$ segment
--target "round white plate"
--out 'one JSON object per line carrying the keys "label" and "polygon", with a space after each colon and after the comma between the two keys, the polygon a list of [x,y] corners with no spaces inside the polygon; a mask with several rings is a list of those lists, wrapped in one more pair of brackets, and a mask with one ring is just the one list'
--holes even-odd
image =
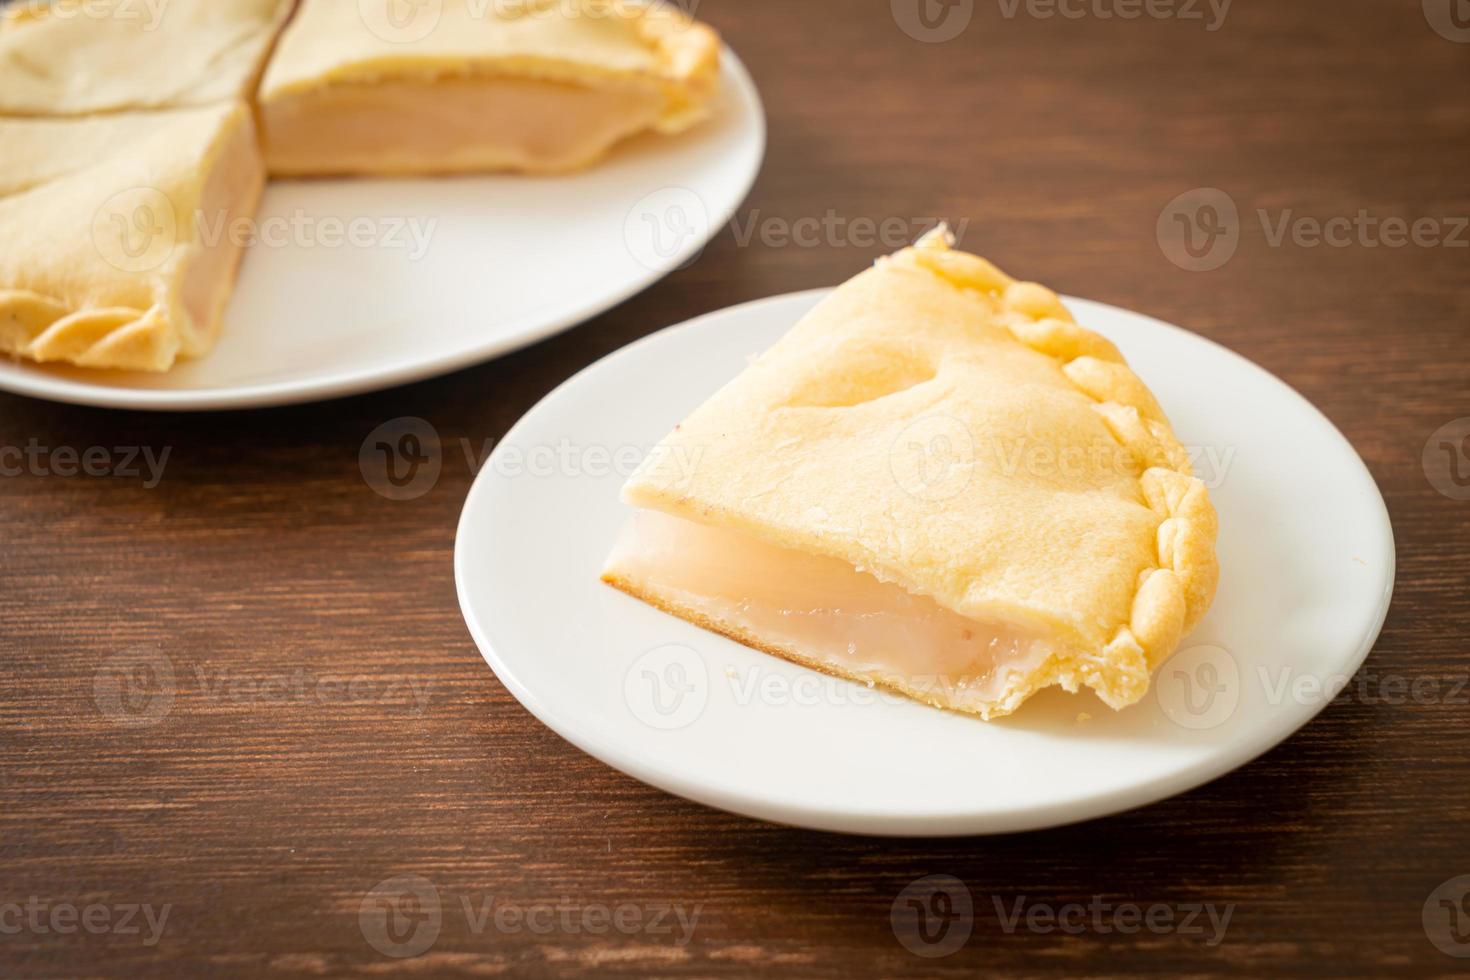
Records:
{"label": "round white plate", "polygon": [[753,184],[765,150],[765,117],[755,85],[738,58],[726,48],[721,93],[712,119],[683,135],[635,137],[589,172],[555,177],[500,175],[439,179],[272,182],[265,193],[218,346],[208,355],[161,375],[94,371],[0,361],[0,390],[71,403],[123,408],[187,411],[270,406],[324,399],[401,384],[463,368],[543,339],[612,307],[689,261],[730,218]]}
{"label": "round white plate", "polygon": [[543,400],[498,445],[467,497],[455,549],[460,603],[474,640],[501,681],[541,721],[591,755],[647,783],[712,806],[772,821],[834,831],[902,835],[1010,832],[1086,819],[1156,801],[1227,773],[1283,740],[1317,713],[1357,670],[1378,635],[1391,597],[1395,552],[1386,509],[1369,473],[1346,440],[1316,409],[1281,381],[1232,352],[1179,328],[1096,302],[1067,300],[1080,321],[1113,339],[1164,404],[1219,509],[1221,582],[1212,611],[1159,672],[1145,701],[1116,714],[1087,693],[1043,692],[1010,718],[991,723],[937,710],[805,670],[684,623],[599,583],[598,571],[628,510],[617,497],[624,473],[670,428],[786,331],[823,293],[783,296],[728,309],[648,337],[587,368]]}

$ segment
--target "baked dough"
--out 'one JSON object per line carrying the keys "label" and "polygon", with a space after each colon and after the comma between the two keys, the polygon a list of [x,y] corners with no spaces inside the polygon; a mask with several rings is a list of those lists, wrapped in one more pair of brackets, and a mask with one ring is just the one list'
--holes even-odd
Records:
{"label": "baked dough", "polygon": [[[259,96],[269,170],[280,175],[445,173],[496,170],[557,173],[591,165],[619,140],[645,130],[677,133],[702,117],[716,84],[719,44],[716,33],[670,7],[617,0],[440,0],[412,7],[403,0],[304,0],[266,71]],[[387,19],[397,3],[408,7],[402,20]]]}
{"label": "baked dough", "polygon": [[79,115],[136,109],[195,106],[249,99],[276,34],[295,0],[23,0],[0,10],[0,115]]}
{"label": "baked dough", "polygon": [[1150,675],[1208,609],[1217,581],[1215,512],[1156,400],[1108,340],[1079,326],[1050,289],[1011,279],[980,258],[956,250],[940,230],[839,287],[775,345],[666,437],[624,487],[625,501],[642,510],[616,547],[603,576],[607,582],[685,619],[799,663],[988,719],[1009,713],[1044,686],[1090,687],[1114,709],[1136,703],[1149,687]]}
{"label": "baked dough", "polygon": [[200,355],[213,344],[246,236],[239,234],[239,220],[252,217],[266,179],[249,107],[237,101],[207,108],[56,119],[0,119],[0,146],[5,146],[6,166],[0,173],[0,351],[35,361],[61,361],[87,367],[163,371],[179,357]]}
{"label": "baked dough", "polygon": [[[265,73],[256,107],[248,104],[281,27],[296,8],[295,0],[23,0],[0,11],[0,351],[37,361],[62,361],[85,367],[161,371],[212,346],[247,235],[237,234],[240,220],[252,217],[264,183],[265,160],[251,112],[257,107],[269,132],[271,168],[284,175],[569,170],[591,164],[617,141],[642,130],[680,131],[701,117],[716,84],[719,43],[713,31],[671,8],[625,0],[306,0]],[[412,35],[426,11],[430,29]]]}

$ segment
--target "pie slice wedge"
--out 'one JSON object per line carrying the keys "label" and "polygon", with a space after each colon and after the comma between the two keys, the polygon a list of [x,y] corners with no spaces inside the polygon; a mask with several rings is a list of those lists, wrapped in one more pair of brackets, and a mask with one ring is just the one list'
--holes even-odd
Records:
{"label": "pie slice wedge", "polygon": [[250,111],[243,102],[204,108],[57,119],[0,119],[0,146],[6,147],[7,166],[0,174],[0,352],[40,362],[65,362],[84,367],[163,371],[179,358],[201,355],[213,344],[245,241],[238,222],[252,217],[266,179]]}
{"label": "pie slice wedge", "polygon": [[1153,396],[1108,340],[1078,325],[1050,289],[1009,278],[983,259],[955,250],[942,228],[844,284],[663,440],[624,487],[624,500],[637,509],[618,539],[603,573],[604,581],[673,615],[799,664],[988,719],[1008,714],[1043,687],[1089,688],[1116,710],[1144,696],[1152,673],[1207,610],[1217,582],[1215,509]]}
{"label": "pie slice wedge", "polygon": [[155,108],[196,106],[250,99],[277,31],[290,13],[295,0],[21,0],[0,10],[0,116],[64,116]]}
{"label": "pie slice wedge", "polygon": [[600,159],[614,143],[641,131],[679,132],[702,118],[715,87],[720,44],[714,32],[671,7],[628,0],[438,0],[414,4],[412,0],[305,0],[265,73],[259,98],[269,171],[282,176],[448,173],[478,171],[562,172],[583,168]]}

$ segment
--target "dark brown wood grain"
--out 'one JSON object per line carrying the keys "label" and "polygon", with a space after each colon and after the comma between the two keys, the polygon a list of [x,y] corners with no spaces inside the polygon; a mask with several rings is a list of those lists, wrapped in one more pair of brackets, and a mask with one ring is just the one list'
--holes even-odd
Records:
{"label": "dark brown wood grain", "polygon": [[[358,471],[358,446],[377,424],[404,415],[430,419],[447,445],[493,440],[569,374],[650,331],[735,302],[842,281],[886,249],[832,236],[813,248],[721,233],[697,262],[609,313],[534,348],[435,381],[317,406],[199,416],[105,412],[0,395],[0,446],[142,447],[171,452],[163,480],[23,475],[0,478],[0,930],[6,903],[171,907],[160,941],[122,932],[0,931],[0,976],[506,975],[747,976],[766,969],[831,979],[865,975],[1458,975],[1470,967],[1431,945],[1420,912],[1435,886],[1470,869],[1470,691],[1449,694],[1470,672],[1470,505],[1435,491],[1420,462],[1431,432],[1470,413],[1470,248],[1271,245],[1254,213],[1451,219],[1470,215],[1470,48],[1433,31],[1419,0],[1237,0],[1217,31],[1196,20],[1084,16],[1040,18],[998,0],[975,0],[969,28],[948,43],[922,43],[903,33],[887,0],[703,0],[697,12],[724,32],[759,81],[770,116],[770,156],[738,220],[969,218],[963,245],[1030,279],[1176,322],[1245,354],[1308,395],[1356,445],[1384,492],[1400,548],[1395,604],[1365,670],[1442,680],[1444,696],[1401,704],[1346,693],[1286,744],[1210,786],[1138,811],[1066,829],[997,838],[904,841],[837,837],[765,825],[666,796],[587,758],[524,712],[484,665],[457,612],[451,563],[455,524],[473,472],[455,451],[430,494],[397,504],[373,493]],[[1227,935],[1006,932],[992,905],[1030,903],[1234,904]],[[1196,186],[1222,188],[1239,204],[1243,232],[1235,258],[1214,272],[1183,271],[1160,251],[1155,222],[1173,197]],[[888,913],[901,888],[930,873],[956,876],[976,897],[975,933],[957,954],[922,960],[898,943]],[[463,905],[700,908],[694,935],[476,928],[462,909]],[[396,874],[429,878],[443,898],[443,931],[421,958],[395,961],[367,943],[358,916],[368,890]],[[176,671],[174,703],[156,726],[122,727],[98,707],[97,679],[117,655],[162,653]]]}

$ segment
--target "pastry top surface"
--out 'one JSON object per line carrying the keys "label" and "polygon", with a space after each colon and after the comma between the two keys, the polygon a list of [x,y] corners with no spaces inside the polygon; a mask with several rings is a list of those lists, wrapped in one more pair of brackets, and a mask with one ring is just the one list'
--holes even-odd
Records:
{"label": "pastry top surface", "polygon": [[701,84],[713,77],[719,46],[717,34],[671,7],[624,0],[440,0],[420,5],[411,18],[388,19],[394,1],[349,3],[333,0],[305,0],[265,73],[261,92],[263,101],[335,83],[370,82],[384,78],[432,78],[458,74],[505,74],[577,83],[616,84],[619,80],[674,85]]}
{"label": "pastry top surface", "polygon": [[0,197],[9,197],[82,171],[110,170],[120,165],[116,157],[144,146],[150,148],[141,155],[155,168],[161,165],[164,147],[190,143],[191,135],[210,126],[233,111],[229,105],[158,112],[125,112],[83,117],[0,117],[0,140],[6,148],[6,165],[0,172]]}
{"label": "pastry top surface", "polygon": [[198,106],[249,98],[267,53],[294,0],[23,0],[0,11],[0,115],[33,116],[79,115],[135,109]]}
{"label": "pastry top surface", "polygon": [[[108,344],[145,336],[156,349],[118,353],[124,364],[95,366],[166,367],[181,346],[187,353],[189,339],[167,335],[178,326],[180,278],[212,216],[199,214],[211,176],[228,146],[258,161],[241,169],[255,185],[260,171],[249,106],[236,102],[207,107],[69,119],[0,119],[0,145],[6,145],[9,165],[0,181],[0,329],[0,349],[77,363],[100,362]],[[258,185],[236,189],[253,197]],[[229,233],[216,222],[215,233]]]}
{"label": "pastry top surface", "polygon": [[1094,685],[1113,703],[1130,703],[1146,689],[1149,668],[1168,655],[1208,606],[1215,587],[1215,513],[1156,401],[1109,341],[1077,325],[1052,292],[1036,284],[1016,282],[982,259],[952,249],[945,233],[936,233],[845,283],[666,438],[624,488],[628,503],[753,534],[773,544],[836,557],[976,620],[998,620],[1044,630],[1112,676]]}

